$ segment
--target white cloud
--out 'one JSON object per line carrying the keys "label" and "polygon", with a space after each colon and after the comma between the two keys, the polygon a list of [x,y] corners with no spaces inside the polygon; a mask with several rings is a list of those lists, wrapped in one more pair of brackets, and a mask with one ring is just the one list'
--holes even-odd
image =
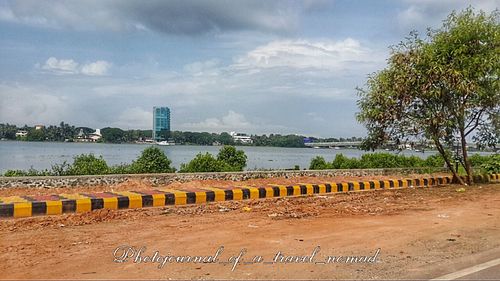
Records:
{"label": "white cloud", "polygon": [[[59,75],[72,74],[81,74],[89,76],[102,76],[107,75],[112,64],[108,62],[103,60],[99,60],[95,62],[88,63],[80,66],[80,64],[72,59],[58,59],[54,57],[50,57],[41,67],[46,72]],[[40,64],[36,63],[35,68],[40,68]]]}
{"label": "white cloud", "polygon": [[81,71],[82,74],[92,76],[100,76],[107,75],[109,70],[111,67],[111,63],[110,63],[106,61],[100,60],[95,62],[83,65]]}
{"label": "white cloud", "polygon": [[156,71],[148,77],[137,79],[113,79],[92,89],[94,94],[103,98],[117,98],[149,100],[168,100],[169,105],[176,108],[190,108],[199,112],[206,112],[198,117],[207,119],[198,127],[225,127],[222,118],[205,118],[214,114],[215,110],[206,113],[207,107],[230,109],[240,113],[242,108],[292,99],[304,99],[310,101],[332,102],[339,100],[356,100],[354,86],[363,84],[365,75],[379,69],[384,64],[385,53],[365,46],[356,40],[350,38],[341,41],[319,40],[275,41],[257,47],[241,56],[235,58],[232,63],[224,64],[218,59],[194,62],[184,66],[181,72],[162,72]]}
{"label": "white cloud", "polygon": [[22,85],[4,84],[0,84],[0,118],[1,122],[11,123],[20,125],[29,124],[58,124],[62,120],[68,120],[69,114],[69,102],[66,97],[59,95],[50,90],[40,86],[32,87]]}
{"label": "white cloud", "polygon": [[221,118],[208,118],[201,122],[197,123],[185,123],[180,125],[180,127],[190,130],[196,130],[216,132],[229,131],[241,131],[247,129],[251,129],[255,127],[255,125],[251,124],[245,117],[244,115],[237,113],[232,110],[230,110],[227,114]]}
{"label": "white cloud", "polygon": [[58,59],[54,57],[50,57],[45,63],[42,67],[42,69],[43,69],[56,74],[75,74],[79,72],[78,67],[78,63],[71,59]]}
{"label": "white cloud", "polygon": [[330,70],[340,70],[353,66],[353,63],[371,64],[382,61],[383,57],[378,56],[375,52],[367,48],[363,47],[359,41],[351,38],[347,38],[341,41],[319,40],[315,41],[305,40],[286,40],[274,41],[262,46],[260,46],[249,52],[244,56],[237,58],[234,67],[243,69],[254,68],[261,69],[283,67],[302,69],[312,68]]}
{"label": "white cloud", "polygon": [[184,71],[197,76],[205,74],[206,75],[216,75],[219,73],[218,68],[220,65],[220,61],[217,59],[210,59],[212,60],[202,61],[196,62],[188,64],[184,66]]}
{"label": "white cloud", "polygon": [[118,117],[115,122],[112,123],[112,126],[118,127],[124,129],[150,129],[152,126],[153,115],[152,110],[147,111],[142,108],[138,107],[132,107],[134,108],[129,108],[122,111]]}
{"label": "white cloud", "polygon": [[[298,129],[292,126],[277,125],[272,122],[257,117],[250,121],[244,115],[233,110],[229,110],[226,115],[219,118],[217,117],[210,117],[200,122],[184,123],[177,126],[176,130],[195,131],[203,131],[220,133],[221,132],[229,132],[233,131],[251,134],[278,133],[296,133]],[[174,124],[175,120],[173,120]]]}

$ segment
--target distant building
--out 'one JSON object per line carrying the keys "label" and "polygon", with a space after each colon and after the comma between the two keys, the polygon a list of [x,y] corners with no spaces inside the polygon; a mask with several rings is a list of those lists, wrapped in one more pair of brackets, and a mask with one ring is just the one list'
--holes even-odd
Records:
{"label": "distant building", "polygon": [[161,135],[161,133],[166,131],[169,132],[171,127],[170,126],[170,109],[167,107],[153,107],[153,126],[152,135],[154,141],[159,141],[164,139],[164,136]]}
{"label": "distant building", "polygon": [[96,129],[96,131],[94,133],[90,134],[88,138],[91,140],[89,141],[95,142],[99,141],[102,137],[100,130],[101,129]]}
{"label": "distant building", "polygon": [[245,144],[249,144],[253,143],[253,141],[250,136],[246,135],[248,134],[242,133],[230,132],[230,134],[235,142],[237,142]]}
{"label": "distant building", "polygon": [[40,130],[44,128],[44,125],[35,125],[35,130]]}
{"label": "distant building", "polygon": [[29,133],[25,130],[18,130],[15,135],[17,137],[26,137],[28,134]]}

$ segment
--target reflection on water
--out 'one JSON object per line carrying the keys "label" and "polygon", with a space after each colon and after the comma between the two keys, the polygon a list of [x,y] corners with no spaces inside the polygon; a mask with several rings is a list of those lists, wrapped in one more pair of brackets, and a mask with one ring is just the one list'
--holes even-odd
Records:
{"label": "reflection on water", "polygon": [[[96,155],[102,155],[109,165],[133,162],[147,145],[134,144],[75,143],[28,142],[0,141],[0,172],[2,173],[9,169],[28,169],[32,167],[36,169],[50,169],[51,165],[65,161],[71,163],[74,156],[85,153],[92,153]],[[336,155],[341,153],[349,157],[358,157],[367,152],[356,149],[329,149],[295,148],[255,147],[237,147],[244,150],[248,158],[247,165],[247,170],[260,169],[281,169],[292,168],[297,164],[302,169],[308,167],[311,159],[319,155],[324,157],[327,161],[331,161]],[[178,145],[176,146],[159,146],[172,161],[173,166],[179,168],[180,164],[190,161],[198,153],[203,152],[217,153],[220,147],[216,146],[190,146]],[[403,151],[404,155],[414,155],[425,157],[437,153],[430,151],[423,152]]]}

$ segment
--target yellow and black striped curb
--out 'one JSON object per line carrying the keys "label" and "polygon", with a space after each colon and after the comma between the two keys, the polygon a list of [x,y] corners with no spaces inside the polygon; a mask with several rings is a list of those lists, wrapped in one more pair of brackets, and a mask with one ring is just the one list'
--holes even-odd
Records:
{"label": "yellow and black striped curb", "polygon": [[[201,187],[196,189],[184,190],[162,189],[143,191],[111,192],[48,195],[40,196],[20,196],[0,197],[0,217],[13,218],[28,217],[38,215],[56,215],[66,213],[81,213],[99,209],[120,209],[167,206],[173,205],[198,204],[210,202],[293,196],[364,191],[386,189],[396,189],[412,187],[426,187],[449,184],[452,180],[451,176],[390,180],[374,180],[359,182],[350,182],[314,184],[279,185],[271,184],[266,187],[259,187],[241,186],[222,188]],[[500,173],[484,176],[475,176],[475,182],[500,182]]]}

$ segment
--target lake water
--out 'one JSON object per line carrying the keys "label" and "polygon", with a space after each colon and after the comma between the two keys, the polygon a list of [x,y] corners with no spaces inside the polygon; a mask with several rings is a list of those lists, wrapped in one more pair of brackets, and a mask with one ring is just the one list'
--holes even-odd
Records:
{"label": "lake water", "polygon": [[[32,167],[39,170],[44,169],[50,169],[51,165],[65,161],[72,163],[73,157],[80,154],[92,153],[96,155],[102,155],[109,165],[124,163],[130,163],[139,156],[141,152],[148,145],[138,144],[116,144],[94,143],[70,143],[36,142],[0,141],[0,174],[9,169],[28,169]],[[356,149],[329,149],[295,148],[257,147],[242,146],[237,148],[244,150],[248,158],[247,165],[247,170],[264,169],[287,169],[299,165],[301,169],[309,167],[310,160],[316,156],[323,156],[327,161],[331,161],[337,154],[341,153],[349,157],[358,157],[367,152]],[[181,163],[188,162],[201,152],[208,152],[216,155],[221,146],[198,146],[176,145],[174,146],[159,146],[172,161],[173,166],[178,169]],[[403,151],[404,155],[414,155],[425,157],[437,153],[430,151],[423,152]]]}

